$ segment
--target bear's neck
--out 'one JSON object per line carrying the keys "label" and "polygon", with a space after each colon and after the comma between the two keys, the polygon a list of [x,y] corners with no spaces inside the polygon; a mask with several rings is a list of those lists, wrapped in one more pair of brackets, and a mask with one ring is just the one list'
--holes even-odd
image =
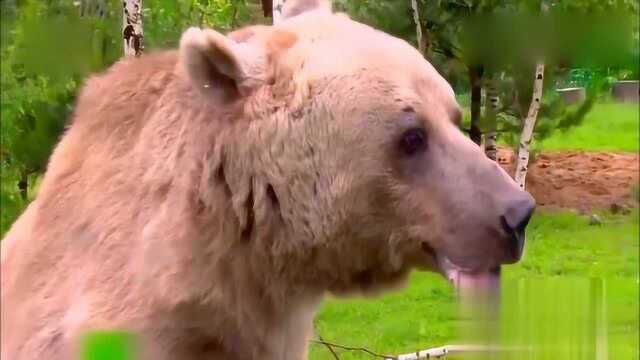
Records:
{"label": "bear's neck", "polygon": [[[275,275],[264,260],[254,255],[250,250],[237,248],[223,251],[216,255],[205,256],[206,250],[180,262],[190,264],[187,268],[181,266],[180,284],[170,289],[163,289],[165,309],[155,316],[170,327],[164,332],[172,337],[199,339],[175,345],[186,349],[178,351],[192,352],[197,356],[203,344],[215,343],[215,351],[224,354],[226,358],[253,358],[259,353],[262,360],[305,359],[309,341],[313,335],[313,320],[317,308],[323,297],[323,292],[311,285],[303,286],[291,284],[288,278]],[[164,284],[176,284],[170,281]]]}
{"label": "bear's neck", "polygon": [[145,270],[158,300],[162,305],[156,316],[171,327],[167,332],[179,336],[183,331],[197,332],[202,339],[196,343],[209,343],[208,339],[221,339],[213,345],[231,357],[248,358],[258,349],[265,359],[297,359],[304,358],[316,308],[323,296],[323,290],[315,284],[304,284],[304,257],[280,245],[292,243],[279,214],[279,200],[271,183],[241,168],[236,148],[216,141],[213,147],[190,141],[187,132],[199,132],[199,136],[218,138],[225,132],[192,120],[191,126],[183,128],[182,137],[174,139],[175,152],[166,159],[174,161],[170,177],[160,173],[150,179],[154,184],[145,184],[151,197],[159,195],[153,189],[162,190],[163,203],[154,207],[142,228],[143,244],[154,242],[154,246],[144,250],[140,263],[149,264]]}

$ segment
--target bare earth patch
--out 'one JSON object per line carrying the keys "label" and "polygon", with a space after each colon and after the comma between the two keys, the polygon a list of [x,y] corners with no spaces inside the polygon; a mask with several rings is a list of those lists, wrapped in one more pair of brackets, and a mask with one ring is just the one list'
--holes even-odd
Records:
{"label": "bare earth patch", "polygon": [[[526,182],[527,189],[535,198],[539,207],[547,209],[575,209],[585,213],[594,208],[604,208],[616,211],[639,205],[633,194],[632,188],[638,185],[639,177],[639,153],[569,151],[540,153],[530,166]],[[498,158],[500,163],[510,174],[514,173],[515,157],[511,149],[499,149]]]}

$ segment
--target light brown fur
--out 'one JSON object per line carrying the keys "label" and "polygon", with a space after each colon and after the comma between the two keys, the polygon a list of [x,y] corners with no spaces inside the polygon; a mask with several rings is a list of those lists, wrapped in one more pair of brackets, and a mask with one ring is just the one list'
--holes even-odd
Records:
{"label": "light brown fur", "polygon": [[[450,86],[406,43],[326,10],[305,12],[297,8],[296,15],[276,27],[252,27],[224,36],[210,31],[190,30],[183,36],[180,52],[166,51],[121,61],[102,74],[89,79],[78,100],[71,127],[53,153],[39,194],[2,242],[2,359],[71,359],[83,334],[90,329],[123,329],[137,334],[144,359],[305,359],[314,311],[325,292],[375,291],[397,284],[414,266],[437,269],[433,256],[420,250],[423,242],[468,266],[493,266],[502,255],[493,214],[502,210],[505,194],[495,194],[500,187],[516,191],[516,186],[450,123],[459,111]],[[407,106],[414,108],[431,135],[428,149],[436,154],[425,181],[393,156],[395,143],[403,124],[398,120]],[[480,197],[481,207],[467,198],[472,191]],[[469,176],[485,176],[487,184],[474,183]]]}

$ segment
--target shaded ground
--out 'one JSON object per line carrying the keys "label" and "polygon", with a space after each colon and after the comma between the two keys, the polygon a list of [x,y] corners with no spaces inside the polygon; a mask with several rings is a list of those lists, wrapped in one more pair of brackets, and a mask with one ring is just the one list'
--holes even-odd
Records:
{"label": "shaded ground", "polygon": [[[540,206],[547,209],[574,209],[585,212],[594,208],[607,208],[615,211],[638,205],[637,197],[634,193],[634,187],[637,191],[639,176],[639,153],[606,152],[563,151],[539,154],[529,169],[526,182],[527,190],[531,192]],[[499,162],[509,173],[513,175],[515,157],[511,151],[506,149],[499,149]]]}

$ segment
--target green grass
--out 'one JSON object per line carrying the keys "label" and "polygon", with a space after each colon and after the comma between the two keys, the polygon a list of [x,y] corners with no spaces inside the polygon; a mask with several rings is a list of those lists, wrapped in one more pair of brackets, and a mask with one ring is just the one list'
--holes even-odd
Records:
{"label": "green grass", "polygon": [[638,151],[640,146],[640,117],[638,104],[599,103],[595,105],[591,111],[587,114],[581,125],[565,132],[558,130],[540,144],[543,151],[566,150],[583,150],[598,151],[602,150],[617,151]]}
{"label": "green grass", "polygon": [[[602,215],[602,226],[589,226],[587,217],[570,213],[540,214],[532,220],[525,257],[519,264],[505,267],[503,285],[503,315],[510,323],[503,324],[507,341],[525,338],[533,344],[563,346],[558,352],[539,357],[541,359],[590,359],[589,346],[582,350],[564,346],[580,339],[592,340],[598,312],[592,310],[598,299],[606,299],[604,306],[608,315],[605,321],[609,338],[608,351],[612,359],[637,359],[638,339],[638,250],[638,210],[628,215]],[[362,346],[383,354],[405,353],[456,341],[456,336],[462,323],[457,316],[457,307],[453,291],[446,281],[434,274],[414,273],[406,289],[374,299],[334,299],[326,301],[316,319],[316,327],[325,340],[349,346]],[[313,344],[310,359],[334,359],[323,345]],[[354,352],[342,352],[339,359],[371,359],[366,354]],[[576,355],[575,351],[583,351],[582,357]]]}
{"label": "green grass", "polygon": [[619,216],[601,214],[604,223],[599,226],[589,226],[587,217],[569,213],[544,214],[536,216],[528,229],[528,242],[524,260],[516,266],[510,266],[505,273],[505,277],[556,276],[611,277],[638,277],[638,236],[639,232],[638,221],[638,211],[634,210],[631,215]]}
{"label": "green grass", "polygon": [[[634,152],[640,150],[640,112],[637,104],[608,103],[597,103],[585,117],[580,125],[563,131],[558,130],[542,141],[538,142],[534,133],[533,148],[544,151],[573,150],[598,151],[630,151]],[[464,114],[462,125],[464,128],[468,128],[470,123],[470,111],[468,105],[462,109]],[[503,135],[498,140],[504,146],[508,146]]]}
{"label": "green grass", "polygon": [[[434,274],[414,273],[407,288],[376,299],[335,299],[326,301],[316,319],[316,326],[320,335],[327,341],[353,346],[362,346],[384,353],[408,352],[426,346],[438,346],[454,336],[456,307],[453,293],[449,285],[440,277]],[[318,345],[312,345],[310,359],[332,359],[326,349]],[[345,354],[340,359],[366,359],[360,354]]]}

